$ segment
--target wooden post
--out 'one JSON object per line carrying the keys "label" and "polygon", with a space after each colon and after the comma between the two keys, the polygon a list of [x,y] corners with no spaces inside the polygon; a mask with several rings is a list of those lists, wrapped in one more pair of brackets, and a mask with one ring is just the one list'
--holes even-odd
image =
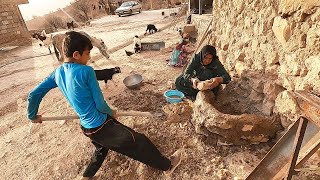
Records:
{"label": "wooden post", "polygon": [[201,0],[199,0],[199,15],[202,15],[202,7]]}

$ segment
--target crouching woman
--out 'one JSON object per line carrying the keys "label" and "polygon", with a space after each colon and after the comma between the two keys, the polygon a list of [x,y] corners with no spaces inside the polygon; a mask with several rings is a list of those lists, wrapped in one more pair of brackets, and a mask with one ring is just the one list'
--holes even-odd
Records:
{"label": "crouching woman", "polygon": [[205,89],[211,89],[216,96],[220,85],[221,84],[225,84],[229,83],[231,79],[230,76],[221,63],[218,58],[216,54],[216,49],[210,45],[205,45],[199,53],[194,56],[191,63],[187,68],[185,72],[178,77],[175,82],[176,88],[187,96],[195,97],[199,90],[205,90],[199,87],[199,85],[205,83],[207,88]]}

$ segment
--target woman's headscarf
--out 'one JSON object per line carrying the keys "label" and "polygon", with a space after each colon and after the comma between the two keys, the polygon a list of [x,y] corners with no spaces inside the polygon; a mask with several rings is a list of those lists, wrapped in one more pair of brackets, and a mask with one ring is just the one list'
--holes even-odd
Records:
{"label": "woman's headscarf", "polygon": [[[214,47],[210,45],[205,45],[201,50],[199,54],[200,54],[201,60],[200,58],[200,62],[203,66],[203,68],[204,68],[209,65],[215,60],[213,59],[217,59],[216,51],[215,47]],[[203,60],[207,54],[209,54],[213,55],[211,63],[210,63],[206,65],[203,64]]]}
{"label": "woman's headscarf", "polygon": [[201,50],[200,54],[201,60],[201,62],[204,58],[206,54],[210,54],[213,55],[213,59],[215,59],[217,55],[216,56],[216,51],[215,47],[214,47],[210,45],[205,45]]}

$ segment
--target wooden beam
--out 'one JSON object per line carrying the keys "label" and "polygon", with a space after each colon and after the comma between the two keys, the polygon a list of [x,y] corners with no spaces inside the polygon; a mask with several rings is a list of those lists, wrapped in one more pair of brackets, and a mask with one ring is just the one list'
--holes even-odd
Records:
{"label": "wooden beam", "polygon": [[307,118],[301,117],[299,121],[299,125],[294,142],[294,150],[292,155],[289,161],[289,166],[287,170],[287,175],[285,179],[287,180],[291,180],[294,173],[294,171],[298,157],[302,143],[306,129],[308,122]]}

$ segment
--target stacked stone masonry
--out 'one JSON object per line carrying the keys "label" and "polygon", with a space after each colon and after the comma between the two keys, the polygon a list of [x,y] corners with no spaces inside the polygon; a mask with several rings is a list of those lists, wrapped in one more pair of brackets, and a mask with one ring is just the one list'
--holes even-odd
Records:
{"label": "stacked stone masonry", "polygon": [[[311,91],[320,94],[320,0],[314,0],[305,1],[301,0],[268,0],[264,1],[258,0],[213,0],[213,18],[211,40],[210,44],[212,44],[216,47],[220,60],[228,70],[235,77],[248,77],[254,83],[250,85],[254,94],[249,95],[262,103],[261,109],[265,109],[266,114],[279,113],[283,115],[288,119],[295,121],[299,113],[288,91],[303,90]],[[281,86],[283,91],[276,91],[274,87],[270,88],[270,84],[273,86]],[[253,72],[258,77],[249,77]]]}

